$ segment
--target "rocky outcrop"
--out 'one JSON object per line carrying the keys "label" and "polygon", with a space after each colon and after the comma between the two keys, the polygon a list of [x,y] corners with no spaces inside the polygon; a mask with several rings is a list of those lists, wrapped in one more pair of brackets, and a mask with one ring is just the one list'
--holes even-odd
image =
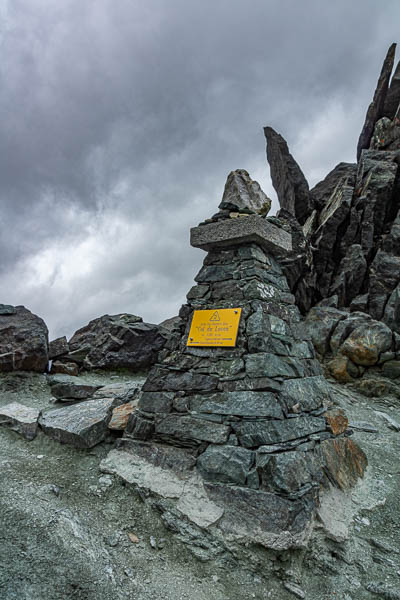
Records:
{"label": "rocky outcrop", "polygon": [[29,371],[46,372],[48,364],[48,330],[46,325],[42,319],[31,312],[23,306],[12,307],[12,306],[1,305],[0,314],[0,371]]}
{"label": "rocky outcrop", "polygon": [[151,324],[144,323],[142,318],[134,315],[126,314],[106,315],[90,321],[88,325],[78,330],[69,341],[69,352],[60,357],[62,363],[75,362],[82,368],[87,370],[98,369],[118,369],[123,368],[136,372],[147,369],[156,362],[158,353],[164,345],[169,334],[166,328]]}
{"label": "rocky outcrop", "polygon": [[[197,284],[187,293],[188,302],[180,310],[181,322],[159,356],[159,361],[149,372],[137,408],[130,418],[118,451],[114,451],[102,465],[105,470],[119,475],[154,495],[176,499],[178,510],[190,521],[201,527],[214,528],[215,534],[280,550],[305,545],[310,532],[321,489],[333,482],[344,489],[355,481],[354,473],[362,474],[366,460],[361,450],[347,439],[345,426],[332,427],[332,418],[324,418],[330,396],[310,339],[305,330],[282,269],[274,255],[291,251],[290,234],[259,215],[235,219],[244,229],[228,227],[231,217],[203,224],[192,230],[191,242],[209,251],[195,280]],[[222,314],[226,307],[242,311],[236,344],[230,347],[196,346],[188,342],[189,331],[195,310],[210,310],[208,328],[226,327]],[[224,195],[230,197],[230,185],[237,192],[235,178],[229,177]],[[220,227],[224,232],[225,239],[215,230]]]}
{"label": "rocky outcrop", "polygon": [[[381,320],[396,332],[400,332],[400,220],[400,129],[397,111],[400,99],[399,65],[389,85],[396,45],[392,44],[385,59],[373,101],[370,105],[358,146],[358,164],[340,163],[326,177],[309,192],[311,210],[306,221],[298,216],[303,211],[304,201],[293,194],[278,193],[282,209],[277,215],[281,226],[288,226],[293,238],[293,255],[280,260],[291,290],[302,313],[306,314],[313,306],[327,304],[340,310],[360,311],[368,314],[375,320]],[[268,144],[267,155],[270,162],[272,181],[280,182],[282,170],[278,158],[278,147],[288,155],[287,145],[270,128],[266,128]],[[287,198],[291,198],[292,205],[288,206]],[[285,185],[291,180],[288,174]],[[302,224],[302,237],[299,229]]]}

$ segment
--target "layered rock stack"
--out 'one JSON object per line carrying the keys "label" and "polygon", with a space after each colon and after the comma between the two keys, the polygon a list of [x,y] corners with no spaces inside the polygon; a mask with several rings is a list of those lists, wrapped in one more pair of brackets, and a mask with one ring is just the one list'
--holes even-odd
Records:
{"label": "layered rock stack", "polygon": [[[149,372],[137,410],[131,418],[118,451],[113,451],[103,466],[105,470],[121,474],[130,481],[159,495],[178,500],[178,513],[199,525],[216,528],[232,539],[248,540],[279,549],[302,546],[310,531],[321,488],[333,484],[343,489],[353,484],[362,473],[367,462],[364,453],[346,436],[347,420],[342,414],[328,411],[329,393],[311,342],[305,334],[299,311],[275,255],[291,253],[291,236],[264,217],[269,200],[244,170],[229,175],[219,213],[191,231],[191,244],[207,251],[207,256],[180,312],[181,322],[159,356],[159,362]],[[193,347],[187,343],[194,311],[211,309],[210,328],[218,326],[218,312],[228,308],[242,311],[237,339],[234,347]]]}
{"label": "layered rock stack", "polygon": [[400,332],[400,123],[400,62],[391,78],[396,44],[392,44],[384,61],[373,100],[369,107],[357,147],[357,164],[339,163],[324,180],[310,190],[299,166],[289,152],[286,141],[270,127],[265,128],[267,143],[267,154],[273,183],[283,210],[279,214],[279,224],[292,231],[294,250],[282,264],[292,292],[301,311],[305,313],[314,305],[321,302],[337,308],[368,313],[374,320],[381,320],[396,332]]}

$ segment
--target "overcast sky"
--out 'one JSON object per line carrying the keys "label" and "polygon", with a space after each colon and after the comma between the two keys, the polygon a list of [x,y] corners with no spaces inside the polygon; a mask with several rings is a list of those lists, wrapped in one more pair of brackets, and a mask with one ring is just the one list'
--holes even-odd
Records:
{"label": "overcast sky", "polygon": [[152,323],[176,315],[204,258],[204,252],[189,247],[189,228],[216,212],[229,170],[245,168],[277,205],[266,162],[263,126],[270,125],[283,135],[312,187],[340,161],[354,161],[358,137],[388,45],[399,38],[400,0],[77,0],[0,0],[0,159],[1,235],[0,302],[24,305],[45,319],[52,337],[71,333],[99,315],[131,312]]}

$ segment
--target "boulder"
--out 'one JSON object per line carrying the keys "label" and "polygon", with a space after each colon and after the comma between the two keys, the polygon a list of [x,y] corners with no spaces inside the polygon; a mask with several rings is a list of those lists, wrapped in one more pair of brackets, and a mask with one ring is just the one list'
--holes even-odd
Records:
{"label": "boulder", "polygon": [[29,371],[46,372],[48,365],[48,330],[46,325],[42,319],[31,312],[23,306],[7,307],[2,311],[0,311],[0,371],[18,371],[22,370]]}
{"label": "boulder", "polygon": [[39,412],[38,410],[21,404],[16,402],[14,402],[0,408],[0,425],[6,425],[23,436],[28,440],[32,440],[36,437],[38,429],[38,422]]}
{"label": "boulder", "polygon": [[152,324],[144,323],[141,317],[127,314],[119,314],[117,315],[106,315],[90,321],[88,325],[76,331],[69,343],[69,350],[68,359],[80,364],[85,369],[116,369],[125,368],[133,372],[146,369],[156,362],[158,353],[165,344],[167,336],[164,329]]}
{"label": "boulder", "polygon": [[306,325],[311,337],[314,346],[319,355],[323,356],[328,352],[329,348],[330,338],[335,328],[341,320],[345,319],[348,315],[348,313],[331,307],[314,307],[309,312],[306,319]]}
{"label": "boulder", "polygon": [[340,321],[335,328],[330,338],[329,344],[332,354],[337,354],[342,344],[346,340],[353,330],[362,325],[365,325],[372,321],[370,315],[356,311],[351,313],[344,319]]}
{"label": "boulder", "polygon": [[392,331],[385,324],[375,321],[371,321],[358,327],[349,335],[340,348],[340,352],[349,358],[354,364],[365,366],[370,366],[374,365],[378,362],[380,355],[390,349],[392,345]]}

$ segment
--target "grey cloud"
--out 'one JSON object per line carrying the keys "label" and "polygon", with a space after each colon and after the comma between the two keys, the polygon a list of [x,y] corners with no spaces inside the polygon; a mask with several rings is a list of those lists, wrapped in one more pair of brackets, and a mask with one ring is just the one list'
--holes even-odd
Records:
{"label": "grey cloud", "polygon": [[[13,0],[3,12],[0,112],[0,250],[2,258],[0,276],[5,301],[23,302],[43,316],[54,330],[71,329],[102,312],[129,310],[156,322],[176,311],[201,261],[201,253],[188,247],[188,228],[216,211],[228,171],[245,167],[273,197],[266,160],[262,126],[270,124],[283,134],[311,184],[341,160],[354,160],[357,138],[386,49],[396,38],[400,9],[397,0],[386,0],[384,9],[374,0],[323,2],[316,0],[254,0],[250,3],[221,0],[217,2],[100,0],[51,3],[44,0]],[[120,246],[118,234],[105,234],[113,216],[145,233]],[[75,249],[82,247],[82,257],[71,264],[69,258]],[[93,242],[93,257],[83,252],[86,238]],[[42,274],[34,285],[29,277],[36,267]],[[46,249],[55,256],[43,266],[42,256]],[[80,264],[90,259],[90,269]],[[102,244],[108,245],[104,260]]]}

